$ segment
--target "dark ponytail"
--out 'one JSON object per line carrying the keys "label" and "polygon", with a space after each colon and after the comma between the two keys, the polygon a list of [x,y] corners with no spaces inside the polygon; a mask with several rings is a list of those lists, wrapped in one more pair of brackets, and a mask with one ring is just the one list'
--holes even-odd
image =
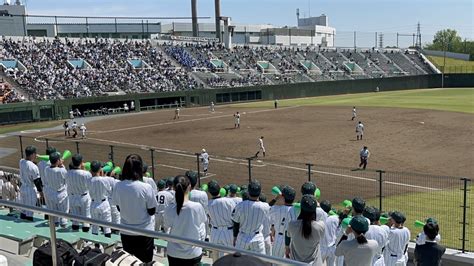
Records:
{"label": "dark ponytail", "polygon": [[307,212],[303,210],[301,210],[301,212],[298,218],[298,220],[302,220],[302,234],[305,239],[307,239],[311,236],[312,232],[312,221],[316,221],[316,212]]}
{"label": "dark ponytail", "polygon": [[187,189],[190,185],[190,182],[188,178],[184,176],[180,175],[179,175],[174,178],[173,182],[175,190],[175,198],[177,206],[176,209],[178,215],[179,215],[183,205],[184,201],[185,193]]}
{"label": "dark ponytail", "polygon": [[364,244],[368,243],[368,242],[364,234],[359,234],[356,238],[356,239],[359,245],[360,244]]}

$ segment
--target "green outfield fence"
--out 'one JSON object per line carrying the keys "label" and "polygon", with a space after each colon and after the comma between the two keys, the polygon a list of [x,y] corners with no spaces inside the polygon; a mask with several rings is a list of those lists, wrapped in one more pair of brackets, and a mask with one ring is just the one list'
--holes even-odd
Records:
{"label": "green outfield fence", "polygon": [[[309,180],[316,183],[321,192],[321,200],[329,200],[335,209],[342,209],[341,202],[346,199],[351,199],[357,196],[363,197],[369,204],[378,208],[385,212],[396,210],[406,213],[407,219],[406,226],[410,228],[413,240],[422,229],[414,227],[414,221],[434,217],[439,221],[443,245],[463,251],[474,251],[474,229],[472,225],[474,214],[472,208],[474,200],[472,179],[465,177],[453,177],[391,171],[387,169],[373,169],[361,170],[356,167],[344,167],[321,165],[316,162],[296,162],[272,160],[259,158],[241,158],[218,155],[210,153],[209,175],[201,177],[199,185],[215,179],[222,185],[233,183],[239,185],[247,184],[249,180],[256,179],[261,182],[264,193],[268,199],[272,198],[271,188],[276,185],[290,185],[297,190],[297,199],[301,196],[299,191],[302,184]],[[98,160],[103,161],[112,161],[121,167],[127,154],[138,153],[150,167],[150,174],[156,181],[166,177],[175,176],[189,170],[198,171],[202,174],[202,169],[197,154],[192,152],[167,149],[157,147],[130,145],[111,145],[92,141],[44,138],[37,139],[25,136],[17,136],[17,142],[13,139],[5,148],[16,151],[2,159],[2,165],[18,168],[18,159],[22,157],[24,148],[29,145],[37,146],[39,154],[43,154],[46,147],[53,146],[60,151],[68,150],[81,153],[86,161]]]}

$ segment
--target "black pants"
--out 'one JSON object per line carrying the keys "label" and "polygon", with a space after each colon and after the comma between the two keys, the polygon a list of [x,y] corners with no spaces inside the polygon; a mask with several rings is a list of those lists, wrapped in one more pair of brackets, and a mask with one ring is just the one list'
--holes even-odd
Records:
{"label": "black pants", "polygon": [[133,255],[145,263],[153,261],[153,253],[154,245],[153,238],[142,236],[131,235],[121,234],[121,239],[124,250],[129,253]]}
{"label": "black pants", "polygon": [[169,266],[198,266],[200,263],[202,256],[202,255],[198,257],[191,259],[183,259],[172,257],[168,255],[168,258]]}
{"label": "black pants", "polygon": [[363,169],[366,169],[367,163],[367,159],[369,158],[365,157],[360,157],[361,163],[360,161],[359,167],[362,167],[363,165]]}

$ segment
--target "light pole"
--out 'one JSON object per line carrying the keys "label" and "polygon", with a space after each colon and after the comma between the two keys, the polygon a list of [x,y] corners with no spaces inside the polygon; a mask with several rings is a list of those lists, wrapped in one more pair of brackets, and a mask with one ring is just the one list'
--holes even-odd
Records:
{"label": "light pole", "polygon": [[448,44],[446,43],[444,46],[444,54],[443,63],[442,78],[442,88],[444,88],[444,76],[446,64],[446,52]]}

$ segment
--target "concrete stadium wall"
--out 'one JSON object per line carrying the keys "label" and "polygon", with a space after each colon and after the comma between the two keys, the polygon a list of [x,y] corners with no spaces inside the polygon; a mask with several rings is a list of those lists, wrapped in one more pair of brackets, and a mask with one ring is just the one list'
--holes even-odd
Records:
{"label": "concrete stadium wall", "polygon": [[[7,124],[69,118],[69,111],[73,108],[79,108],[82,112],[88,109],[97,109],[101,106],[109,108],[122,107],[125,102],[130,106],[130,102],[134,101],[136,110],[140,110],[140,107],[148,106],[173,104],[180,101],[184,102],[187,107],[207,105],[212,101],[219,104],[243,101],[284,99],[356,93],[373,92],[378,86],[381,91],[403,90],[441,87],[441,75],[422,75],[420,76],[396,77],[390,78],[351,80],[303,83],[231,88],[156,93],[142,94],[133,94],[72,99],[0,105],[0,124]],[[445,76],[445,87],[474,87],[474,74],[450,74]]]}

